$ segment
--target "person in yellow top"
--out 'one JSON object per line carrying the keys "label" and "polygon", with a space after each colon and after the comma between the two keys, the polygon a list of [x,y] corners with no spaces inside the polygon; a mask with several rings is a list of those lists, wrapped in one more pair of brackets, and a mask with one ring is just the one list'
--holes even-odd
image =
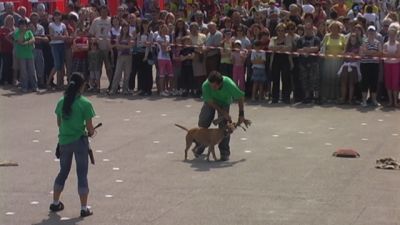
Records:
{"label": "person in yellow top", "polygon": [[345,49],[346,44],[346,40],[345,35],[341,34],[342,24],[334,20],[329,26],[330,33],[326,34],[322,42],[322,53],[325,53],[326,55],[323,59],[321,73],[321,104],[325,101],[330,102],[335,102],[339,99],[340,95],[340,80],[337,73],[342,63],[342,58],[335,57],[336,55],[343,54]]}

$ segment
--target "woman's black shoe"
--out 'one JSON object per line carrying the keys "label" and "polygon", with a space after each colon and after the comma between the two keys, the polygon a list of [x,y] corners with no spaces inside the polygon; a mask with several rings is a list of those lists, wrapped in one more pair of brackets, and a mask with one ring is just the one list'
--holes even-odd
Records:
{"label": "woman's black shoe", "polygon": [[64,209],[64,204],[61,202],[60,201],[58,205],[52,204],[54,203],[50,204],[50,207],[49,207],[52,212],[56,212],[61,211]]}
{"label": "woman's black shoe", "polygon": [[82,217],[86,217],[91,215],[94,213],[88,208],[85,210],[81,210],[80,213],[81,218]]}

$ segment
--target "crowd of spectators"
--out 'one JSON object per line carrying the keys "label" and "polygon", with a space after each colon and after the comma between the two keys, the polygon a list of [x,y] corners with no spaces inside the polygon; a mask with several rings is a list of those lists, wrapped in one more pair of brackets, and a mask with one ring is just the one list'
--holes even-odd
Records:
{"label": "crowd of spectators", "polygon": [[[26,8],[21,6],[15,10],[12,3],[4,3],[4,9],[0,16],[1,85],[14,85],[23,92],[62,89],[69,76],[74,72],[82,72],[87,82],[87,91],[100,93],[148,96],[157,94],[163,96],[201,97],[201,86],[209,73],[216,70],[233,79],[252,101],[267,101],[272,104],[279,103],[290,104],[300,102],[306,104],[353,104],[363,106],[378,106],[384,102],[389,107],[399,107],[400,69],[399,16],[398,9],[399,1],[379,0],[300,0],[206,1],[165,0],[161,11],[157,1],[147,0],[142,8],[133,1],[128,0],[119,6],[116,15],[110,15],[106,2],[93,3],[89,6],[79,6],[78,2],[71,3],[65,13],[56,10],[50,15],[44,3],[34,4],[33,12],[27,15]],[[107,75],[107,82],[103,83],[102,75]]]}

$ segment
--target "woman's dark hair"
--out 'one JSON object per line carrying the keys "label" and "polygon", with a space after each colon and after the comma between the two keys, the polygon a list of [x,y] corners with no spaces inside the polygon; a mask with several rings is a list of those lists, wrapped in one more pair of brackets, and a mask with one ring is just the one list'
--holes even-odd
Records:
{"label": "woman's dark hair", "polygon": [[[121,24],[121,29],[119,37],[119,41],[123,40],[124,39],[128,39],[130,38],[129,29],[129,24],[125,21],[124,20]],[[123,28],[127,28],[128,30],[125,32]]]}
{"label": "woman's dark hair", "polygon": [[64,94],[64,100],[62,110],[62,118],[64,119],[68,119],[72,112],[72,105],[76,97],[79,93],[81,88],[84,83],[84,79],[82,74],[77,72],[73,72],[71,76],[68,87],[67,88]]}
{"label": "woman's dark hair", "polygon": [[[175,26],[174,37],[178,37],[180,32],[181,32],[182,37],[183,36],[185,36],[189,33],[188,32],[186,28],[186,25],[183,19],[179,18],[175,23]],[[179,23],[182,23],[183,25],[182,29],[181,27],[180,29],[177,24]]]}
{"label": "woman's dark hair", "polygon": [[208,80],[210,83],[214,83],[221,84],[223,80],[223,76],[217,71],[214,71],[210,72],[208,79]]}
{"label": "woman's dark hair", "polygon": [[[351,33],[349,37],[347,42],[345,51],[348,52],[349,52],[354,48],[360,48],[362,44],[361,40],[356,36],[358,35],[354,32],[352,33]],[[354,34],[356,37],[356,43],[354,44],[351,43],[351,38]]]}

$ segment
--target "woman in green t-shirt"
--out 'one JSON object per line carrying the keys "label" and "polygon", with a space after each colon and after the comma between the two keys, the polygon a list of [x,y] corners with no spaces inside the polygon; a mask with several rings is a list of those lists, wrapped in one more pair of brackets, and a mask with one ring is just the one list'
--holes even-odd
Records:
{"label": "woman in green t-shirt", "polygon": [[59,201],[62,190],[63,191],[65,182],[67,178],[71,167],[73,155],[75,155],[75,159],[77,168],[78,186],[78,191],[81,203],[81,217],[84,217],[92,215],[92,211],[87,207],[87,200],[89,191],[87,178],[88,168],[88,152],[89,148],[88,137],[92,136],[94,132],[94,128],[92,123],[92,119],[95,115],[95,113],[91,103],[87,98],[81,95],[85,86],[83,75],[79,73],[72,73],[68,87],[63,96],[58,102],[55,112],[57,116],[57,124],[59,128],[60,164],[60,171],[57,177],[56,177],[54,185],[53,202],[50,206],[50,210],[54,212],[60,211],[64,209],[63,203]]}

